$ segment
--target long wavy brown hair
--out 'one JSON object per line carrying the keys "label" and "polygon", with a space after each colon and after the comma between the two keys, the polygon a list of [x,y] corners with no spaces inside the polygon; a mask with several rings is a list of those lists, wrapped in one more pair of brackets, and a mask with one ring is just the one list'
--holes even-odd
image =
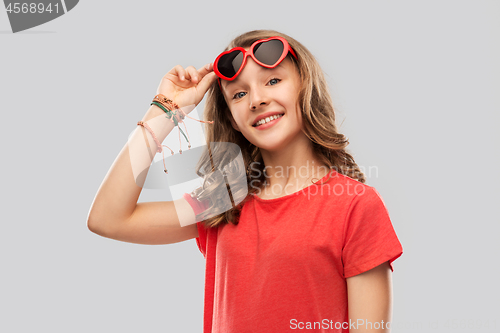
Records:
{"label": "long wavy brown hair", "polygon": [[[219,207],[230,192],[232,208],[214,216],[213,211],[210,218],[203,219],[208,215],[206,211],[197,216],[198,220],[203,220],[206,227],[216,227],[224,223],[231,223],[237,226],[243,205],[265,182],[267,177],[264,171],[265,166],[259,148],[251,143],[238,131],[233,128],[230,121],[231,114],[218,83],[214,83],[208,90],[204,111],[204,119],[213,120],[214,124],[205,124],[207,149],[200,159],[196,168],[196,173],[205,180],[203,187],[193,191],[191,195],[201,201],[209,199],[212,207]],[[288,56],[298,70],[301,81],[301,87],[299,95],[299,103],[303,121],[303,132],[312,142],[314,154],[318,157],[319,161],[340,173],[364,184],[366,178],[346,148],[349,143],[347,138],[337,130],[333,104],[323,72],[317,61],[307,48],[288,35],[272,30],[254,30],[238,36],[226,47],[226,51],[238,46],[245,48],[250,47],[255,41],[275,36],[280,36],[286,39],[297,55],[297,59]],[[236,185],[230,186],[233,174],[235,179],[243,174],[247,179],[246,186]],[[221,142],[233,143],[232,147],[240,147],[235,149],[230,149],[226,146],[218,151],[216,145],[209,143],[223,143]],[[235,158],[239,153],[240,149],[244,165],[234,163]],[[237,197],[238,205],[233,204]],[[223,170],[227,172],[221,173],[216,170]]]}

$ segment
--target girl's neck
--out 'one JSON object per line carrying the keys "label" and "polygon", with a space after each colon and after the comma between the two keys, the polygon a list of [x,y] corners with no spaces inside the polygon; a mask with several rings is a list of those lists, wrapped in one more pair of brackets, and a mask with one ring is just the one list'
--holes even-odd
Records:
{"label": "girl's neck", "polygon": [[312,142],[306,137],[307,141],[304,141],[300,144],[289,145],[284,149],[272,152],[260,149],[264,163],[267,179],[266,183],[261,189],[261,195],[258,196],[268,198],[285,196],[296,192],[308,186],[327,175],[330,170],[328,166],[323,164],[313,151]]}

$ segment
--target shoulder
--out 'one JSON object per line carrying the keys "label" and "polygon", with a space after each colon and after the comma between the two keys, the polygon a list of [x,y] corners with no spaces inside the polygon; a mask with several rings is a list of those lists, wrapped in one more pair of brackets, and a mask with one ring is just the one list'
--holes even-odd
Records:
{"label": "shoulder", "polygon": [[373,187],[358,181],[347,176],[332,170],[330,180],[326,177],[322,186],[320,181],[318,184],[318,188],[323,191],[321,193],[327,200],[334,199],[338,201],[350,202],[361,199],[365,195],[370,198],[379,196],[377,191]]}

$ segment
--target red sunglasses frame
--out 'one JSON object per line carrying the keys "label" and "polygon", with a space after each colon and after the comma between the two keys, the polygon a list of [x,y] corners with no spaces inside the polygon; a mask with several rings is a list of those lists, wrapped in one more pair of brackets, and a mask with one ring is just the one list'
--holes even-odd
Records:
{"label": "red sunglasses frame", "polygon": [[[241,72],[245,66],[248,55],[258,64],[266,68],[273,68],[280,64],[285,58],[289,52],[297,59],[297,56],[285,38],[277,36],[272,37],[255,41],[250,47],[248,51],[241,47],[236,47],[230,50],[224,52],[219,55],[214,62],[213,69],[214,67],[214,71],[219,78],[219,86],[221,86],[220,79],[231,81],[235,79]],[[253,52],[254,47],[258,44],[266,42],[273,40],[280,40],[283,44],[283,52],[279,59],[272,65],[267,65],[258,60],[255,56]],[[231,78],[229,78],[220,73],[217,66],[220,58],[225,55],[235,51],[241,51],[243,54],[243,59],[242,64],[236,74]]]}

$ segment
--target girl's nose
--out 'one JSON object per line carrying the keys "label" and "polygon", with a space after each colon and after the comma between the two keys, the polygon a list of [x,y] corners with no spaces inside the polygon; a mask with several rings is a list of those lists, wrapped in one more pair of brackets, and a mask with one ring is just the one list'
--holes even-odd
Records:
{"label": "girl's nose", "polygon": [[255,110],[262,106],[264,106],[268,104],[269,103],[269,99],[266,95],[262,88],[260,88],[254,87],[250,93],[250,108],[251,110]]}

